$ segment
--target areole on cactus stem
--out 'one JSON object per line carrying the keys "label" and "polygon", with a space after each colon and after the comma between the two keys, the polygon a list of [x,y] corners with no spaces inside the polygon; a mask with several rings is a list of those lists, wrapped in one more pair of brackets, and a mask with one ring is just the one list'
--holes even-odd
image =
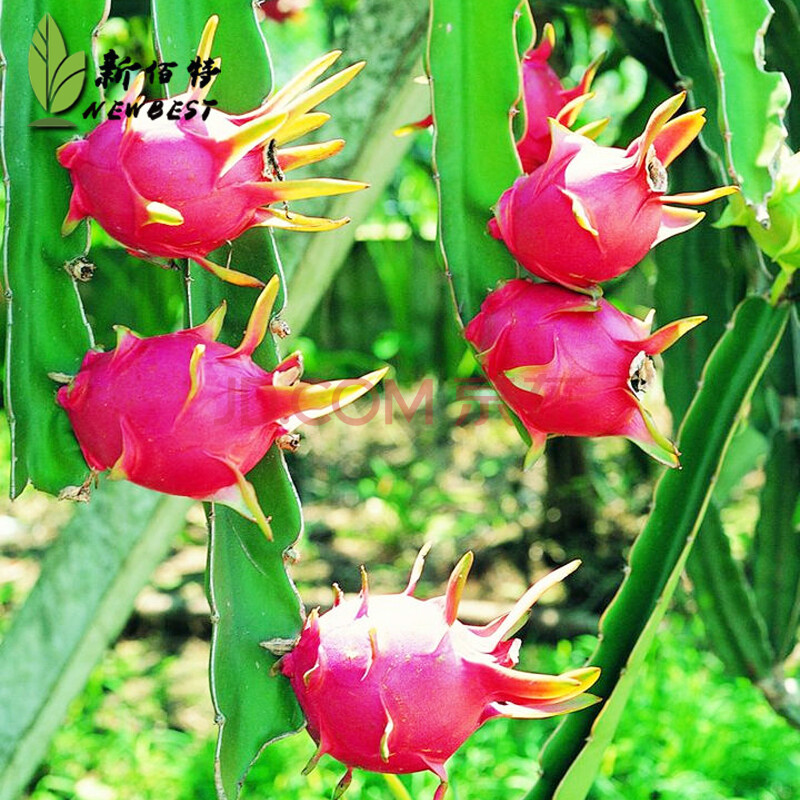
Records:
{"label": "areole on cactus stem", "polygon": [[110,478],[123,478],[156,491],[226,504],[259,524],[266,535],[271,538],[269,521],[246,475],[275,443],[287,450],[297,446],[292,432],[304,421],[320,417],[350,403],[375,386],[389,368],[374,371],[358,379],[312,384],[300,380],[303,367],[300,353],[293,353],[270,371],[263,370],[250,357],[266,334],[280,281],[275,275],[263,290],[254,307],[241,343],[236,348],[217,342],[225,314],[224,301],[201,326],[145,339],[118,325],[117,347],[108,353],[88,351],[77,375],[58,391],[57,402],[66,410],[86,461],[95,472],[110,469]]}
{"label": "areole on cactus stem", "polygon": [[580,566],[576,560],[550,573],[529,588],[510,611],[484,626],[463,625],[457,618],[458,608],[474,555],[468,552],[453,570],[445,595],[424,601],[413,597],[428,549],[426,545],[416,559],[407,588],[401,594],[375,595],[369,593],[366,571],[362,570],[362,589],[358,598],[346,599],[336,585],[333,608],[321,616],[316,609],[309,614],[294,649],[280,660],[278,669],[288,677],[307,718],[307,730],[319,747],[306,768],[309,772],[323,754],[329,754],[348,767],[333,796],[337,799],[350,783],[353,767],[384,773],[409,773],[430,770],[441,779],[434,800],[442,800],[447,789],[446,761],[479,726],[496,717],[536,719],[577,711],[599,701],[586,691],[600,677],[598,667],[582,667],[557,676],[516,671],[521,641],[512,636],[524,622],[531,607],[544,593]]}
{"label": "areole on cactus stem", "polygon": [[[141,95],[146,75],[138,74],[119,106],[116,119],[108,118],[83,139],[71,141],[58,148],[58,160],[70,173],[73,190],[62,232],[70,233],[84,217],[90,216],[133,254],[143,258],[190,259],[222,279],[235,284],[260,287],[264,284],[257,278],[210,261],[207,255],[255,226],[312,232],[336,229],[350,220],[306,216],[285,210],[287,201],[353,192],[367,187],[361,182],[327,178],[285,179],[285,173],[338,153],[345,143],[340,139],[285,148],[286,143],[321,127],[330,116],[312,109],[345,86],[365,65],[360,61],[313,86],[314,82],[338,59],[341,51],[334,51],[315,60],[255,110],[235,116],[203,105],[217,74],[199,82],[168,102],[180,110],[176,119],[164,114],[151,118],[148,112],[161,100],[145,102]],[[201,63],[213,63],[218,71],[222,59],[211,60],[211,49],[219,17],[211,16],[206,25],[196,54]]]}

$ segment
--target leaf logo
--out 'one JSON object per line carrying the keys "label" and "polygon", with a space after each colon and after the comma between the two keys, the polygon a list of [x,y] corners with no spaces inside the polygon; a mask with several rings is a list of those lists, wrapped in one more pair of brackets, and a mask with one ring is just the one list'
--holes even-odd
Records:
{"label": "leaf logo", "polygon": [[[70,108],[78,99],[84,86],[86,69],[86,57],[83,51],[69,55],[62,35],[53,17],[46,13],[39,23],[33,37],[29,52],[28,64],[30,82],[37,99],[47,113],[58,114]],[[34,126],[45,127],[72,127],[71,122],[49,118],[30,123]]]}

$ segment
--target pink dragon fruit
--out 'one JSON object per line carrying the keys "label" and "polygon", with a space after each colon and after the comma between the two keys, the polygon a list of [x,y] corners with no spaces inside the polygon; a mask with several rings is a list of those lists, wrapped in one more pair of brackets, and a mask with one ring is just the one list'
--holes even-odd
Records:
{"label": "pink dragon fruit", "polygon": [[117,348],[107,353],[88,351],[77,375],[57,392],[57,402],[66,410],[88,465],[95,471],[111,469],[110,478],[121,478],[166,493],[226,504],[257,522],[270,537],[269,523],[245,474],[263,457],[273,442],[292,450],[297,440],[291,433],[301,421],[316,418],[351,402],[374,386],[387,370],[374,371],[360,379],[317,384],[301,383],[302,363],[299,352],[288,357],[270,372],[262,370],[250,357],[265,335],[279,283],[277,276],[268,283],[256,303],[240,346],[235,349],[216,341],[226,312],[224,302],[201,326],[144,339],[119,325]]}
{"label": "pink dragon fruit", "polygon": [[[577,86],[571,89],[565,89],[557,75],[548,62],[555,44],[555,32],[551,23],[544,25],[541,43],[527,52],[522,61],[523,108],[525,115],[525,131],[516,145],[524,172],[529,173],[546,161],[551,147],[550,117],[568,128],[574,124],[585,102],[592,97],[589,89],[600,62],[599,58],[587,68]],[[608,120],[604,119],[580,129],[579,133],[593,137],[604,128]]]}
{"label": "pink dragon fruit", "polygon": [[[284,173],[335,154],[344,146],[342,140],[285,148],[279,146],[321,126],[329,115],[310,110],[347,84],[364,67],[361,61],[317,85],[308,88],[341,54],[335,51],[316,60],[284,87],[267,98],[261,107],[242,115],[229,115],[203,104],[216,75],[212,74],[173,99],[144,102],[140,96],[145,76],[141,72],[120,104],[86,138],[69,142],[58,149],[58,161],[69,170],[74,188],[62,232],[69,234],[83,217],[90,216],[134,254],[141,257],[188,258],[227,281],[242,285],[263,286],[260,280],[208,260],[208,254],[252,227],[264,226],[301,231],[320,231],[339,227],[349,220],[308,217],[286,210],[286,201],[365,189],[364,183],[332,179],[285,180]],[[200,64],[220,64],[209,59],[218,17],[212,16],[205,27],[197,54]]]}
{"label": "pink dragon fruit", "polygon": [[643,322],[620,311],[603,299],[593,299],[556,286],[513,279],[491,293],[482,304],[481,311],[468,325],[464,334],[476,349],[484,371],[500,395],[520,419],[531,436],[531,446],[525,465],[531,464],[542,453],[547,435],[596,436],[625,436],[661,462],[672,467],[679,466],[677,448],[659,432],[640,399],[655,375],[653,356],[660,353],[706,318],[699,315],[670,323],[651,334],[653,311]]}
{"label": "pink dragon fruit", "polygon": [[701,192],[667,195],[667,166],[694,140],[705,122],[702,109],[671,119],[685,98],[685,93],[680,93],[656,107],[643,133],[625,149],[601,146],[551,120],[552,146],[546,162],[529,174],[520,177],[499,199],[489,228],[493,236],[502,239],[523,268],[543,279],[582,291],[621,274],[639,262],[657,243],[693,227],[704,217],[703,212],[675,207],[669,204],[699,205],[738,191],[733,185]]}
{"label": "pink dragon fruit", "polygon": [[442,800],[447,786],[446,761],[472,732],[488,720],[499,717],[536,719],[578,710],[597,702],[597,697],[584,693],[599,677],[599,669],[590,666],[555,676],[514,671],[521,643],[511,638],[538,597],[578,567],[576,560],[542,578],[527,591],[510,612],[482,627],[465,625],[457,620],[458,605],[473,558],[468,552],[452,572],[445,596],[422,601],[413,597],[427,548],[417,557],[407,589],[401,594],[370,596],[364,571],[360,598],[345,600],[336,586],[334,608],[320,616],[316,610],[309,614],[295,648],[278,663],[289,680],[307,717],[307,728],[319,747],[306,768],[308,772],[326,752],[346,765],[347,771],[333,796],[338,797],[349,784],[354,767],[385,773],[406,773],[430,770],[441,779],[434,800]]}

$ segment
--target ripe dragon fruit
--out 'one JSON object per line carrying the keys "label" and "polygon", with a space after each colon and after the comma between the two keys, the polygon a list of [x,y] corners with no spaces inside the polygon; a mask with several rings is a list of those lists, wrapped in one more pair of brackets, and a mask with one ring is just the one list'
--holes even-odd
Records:
{"label": "ripe dragon fruit", "polygon": [[[586,101],[591,98],[590,86],[600,62],[599,58],[587,68],[577,86],[571,89],[565,89],[556,73],[548,62],[555,44],[555,32],[553,26],[549,23],[544,26],[540,44],[530,49],[524,56],[521,64],[523,96],[523,108],[525,115],[525,131],[516,145],[524,172],[529,173],[546,161],[551,146],[550,117],[565,126],[571,128]],[[578,132],[583,135],[592,137],[600,132],[609,120],[604,119],[583,127]]]}
{"label": "ripe dragon fruit", "polygon": [[489,294],[478,314],[468,325],[464,334],[476,349],[484,372],[508,405],[516,413],[531,436],[531,446],[525,465],[530,465],[541,453],[548,435],[593,436],[625,436],[659,461],[674,468],[679,465],[677,449],[658,429],[640,400],[656,373],[652,356],[664,351],[685,333],[706,319],[700,315],[675,321],[650,334],[653,312],[643,321],[622,312],[603,299],[595,300],[556,286],[515,278]]}
{"label": "ripe dragon fruit", "polygon": [[351,402],[373,387],[385,375],[385,368],[358,379],[316,384],[301,382],[302,362],[299,352],[289,356],[270,372],[262,370],[250,356],[264,338],[279,285],[277,275],[266,286],[255,305],[241,343],[236,349],[216,341],[226,310],[223,302],[201,326],[145,339],[118,325],[118,344],[112,352],[87,352],[78,374],[58,390],[57,401],[66,411],[88,465],[95,471],[111,469],[110,478],[123,478],[156,491],[226,504],[258,523],[269,538],[271,529],[246,474],[261,459],[274,442],[291,450],[297,441],[290,433],[304,420],[319,417]]}
{"label": "ripe dragon fruit", "polygon": [[[261,280],[208,260],[208,254],[252,227],[266,226],[296,231],[323,231],[339,227],[349,220],[310,217],[285,210],[286,201],[349,192],[365,188],[364,183],[324,178],[285,180],[284,173],[335,154],[345,144],[340,140],[286,148],[283,144],[320,127],[329,115],[311,110],[348,83],[364,66],[360,61],[317,85],[309,87],[341,54],[336,50],[316,60],[256,109],[242,115],[230,115],[203,105],[215,75],[170,100],[142,101],[143,73],[139,74],[117,110],[85,138],[69,142],[58,149],[58,160],[69,172],[74,187],[62,232],[69,234],[83,217],[90,216],[133,254],[142,257],[189,258],[226,281],[240,285],[263,286]],[[218,70],[220,60],[211,61],[210,54],[218,17],[212,16],[206,25],[197,53],[200,64],[213,63]],[[169,103],[171,111],[154,115]],[[283,208],[269,207],[282,202]]]}
{"label": "ripe dragon fruit", "polygon": [[705,213],[676,207],[669,204],[699,205],[738,191],[733,185],[701,192],[667,195],[667,166],[694,140],[705,122],[702,109],[671,119],[686,97],[683,92],[661,103],[653,112],[642,135],[625,150],[601,146],[551,120],[552,146],[546,162],[529,174],[520,177],[500,198],[489,226],[491,234],[504,242],[523,268],[545,280],[583,291],[632,269],[657,243],[694,227]]}
{"label": "ripe dragon fruit", "polygon": [[585,692],[599,677],[598,667],[579,668],[556,676],[515,671],[521,641],[511,638],[541,594],[579,567],[578,560],[567,564],[534,584],[507,614],[482,627],[466,625],[457,620],[458,605],[474,557],[468,552],[454,569],[444,596],[422,601],[413,596],[428,548],[423,549],[416,560],[407,588],[400,594],[379,596],[369,595],[366,574],[362,569],[362,589],[358,599],[345,599],[337,587],[333,609],[320,616],[315,609],[308,617],[295,648],[279,661],[279,669],[288,677],[307,718],[307,730],[319,746],[305,771],[312,769],[323,754],[329,754],[346,765],[347,771],[333,796],[338,798],[350,783],[353,767],[387,773],[434,772],[441,781],[433,800],[442,800],[447,787],[446,761],[477,727],[496,717],[537,719],[583,709],[599,699]]}

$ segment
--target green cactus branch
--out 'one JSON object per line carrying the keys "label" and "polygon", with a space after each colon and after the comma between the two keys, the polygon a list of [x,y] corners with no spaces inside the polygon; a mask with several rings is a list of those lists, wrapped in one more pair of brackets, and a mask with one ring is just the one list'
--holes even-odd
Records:
{"label": "green cactus branch", "polygon": [[[72,49],[88,47],[93,28],[106,14],[106,4],[98,0],[81,0],[72,5],[69,14],[59,14],[62,5],[41,0],[25,5],[4,3],[0,23],[1,46],[4,60],[2,95],[15,101],[3,103],[0,137],[6,194],[6,215],[3,242],[3,280],[6,294],[7,328],[4,391],[5,406],[12,435],[11,494],[15,498],[29,482],[55,495],[68,485],[80,486],[89,473],[65,415],[54,403],[55,385],[49,373],[74,374],[93,338],[74,280],[69,278],[62,267],[89,249],[86,226],[64,238],[60,227],[68,206],[69,179],[55,159],[55,149],[65,141],[64,130],[29,125],[44,113],[33,91],[27,69],[29,50],[40,20],[51,11],[57,16],[64,42]],[[63,118],[80,130],[87,125],[75,109]],[[83,94],[87,102],[98,95],[93,81]]]}

